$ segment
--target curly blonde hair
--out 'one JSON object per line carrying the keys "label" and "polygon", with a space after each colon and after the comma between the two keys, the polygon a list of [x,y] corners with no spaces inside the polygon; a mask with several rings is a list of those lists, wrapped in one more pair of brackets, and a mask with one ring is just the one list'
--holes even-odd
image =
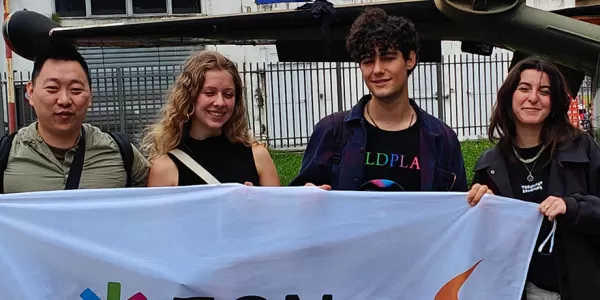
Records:
{"label": "curly blonde hair", "polygon": [[205,82],[205,74],[212,70],[225,70],[232,75],[235,88],[235,104],[231,118],[224,124],[223,132],[230,141],[242,143],[249,146],[255,142],[249,133],[245,102],[243,94],[242,80],[234,63],[222,55],[214,51],[202,51],[187,58],[181,74],[176,79],[168,93],[166,103],[161,110],[159,119],[147,128],[147,133],[143,138],[141,144],[141,150],[151,161],[178,147],[183,136],[185,124],[189,121],[195,110],[195,103]]}

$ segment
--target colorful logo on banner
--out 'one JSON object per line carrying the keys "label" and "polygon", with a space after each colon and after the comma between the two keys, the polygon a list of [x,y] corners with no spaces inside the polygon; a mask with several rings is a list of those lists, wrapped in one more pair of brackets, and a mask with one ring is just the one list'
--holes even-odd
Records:
{"label": "colorful logo on banner", "polygon": [[[435,300],[459,300],[458,295],[461,288],[472,273],[482,260],[480,260],[469,269],[453,278],[449,281],[439,290],[434,299]],[[121,284],[117,282],[109,282],[107,286],[107,300],[121,300]],[[90,289],[88,288],[82,292],[80,296],[82,300],[103,300],[99,296]],[[126,300],[147,300],[147,297],[143,293],[138,292]],[[247,300],[256,299],[264,300],[265,298],[254,296],[246,296],[238,299],[243,299]],[[301,299],[296,295],[287,295],[285,299]],[[330,295],[324,295],[322,300],[332,300],[334,296]],[[214,300],[214,298],[208,297],[204,297],[200,299],[209,299]]]}
{"label": "colorful logo on banner", "polygon": [[458,275],[449,281],[439,290],[434,299],[435,300],[458,300],[458,294],[460,289],[464,284],[476,267],[480,264],[482,260],[480,260],[468,270]]}
{"label": "colorful logo on banner", "polygon": [[[107,296],[106,300],[121,300],[121,283],[117,282],[109,282],[107,286]],[[80,294],[81,300],[104,300],[91,290],[91,289],[87,288]],[[147,300],[147,296],[139,292],[126,299],[129,300]]]}

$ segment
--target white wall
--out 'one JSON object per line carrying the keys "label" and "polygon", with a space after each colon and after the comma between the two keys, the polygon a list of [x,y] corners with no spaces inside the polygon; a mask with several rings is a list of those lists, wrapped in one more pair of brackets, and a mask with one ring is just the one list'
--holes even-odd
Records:
{"label": "white wall", "polygon": [[572,7],[575,7],[575,0],[526,0],[526,5],[537,8],[543,10],[553,10]]}
{"label": "white wall", "polygon": [[[205,14],[212,15],[229,14],[273,10],[280,10],[293,9],[305,3],[282,3],[266,5],[256,5],[254,0],[204,0],[203,7]],[[277,61],[275,46],[220,46],[214,46],[208,48],[220,51],[231,59],[237,62],[273,62]],[[11,12],[18,10],[26,9],[34,11],[50,16],[53,9],[53,0],[10,0],[10,6]],[[533,6],[542,9],[555,9],[575,6],[575,0],[527,0],[527,5]],[[63,18],[63,26],[76,26],[107,23],[111,22],[124,21],[123,18],[104,18],[90,19],[72,18],[74,19]],[[13,53],[13,69],[17,71],[29,71],[32,67],[32,63],[24,59]],[[442,54],[460,54],[460,42],[444,42],[442,49]],[[373,2],[380,2],[383,0],[329,0],[336,5],[355,4]],[[0,65],[2,71],[6,71],[6,61],[3,59]],[[140,18],[125,18],[127,20],[135,20],[140,21]],[[4,41],[0,39],[0,46],[4,48]],[[153,18],[145,18],[142,20],[148,20]]]}
{"label": "white wall", "polygon": [[[217,0],[205,0],[206,2],[204,7],[208,10],[205,12],[209,15],[215,15],[241,13],[251,12],[272,11],[287,10],[294,9],[306,3],[280,3],[264,5],[257,5],[254,0],[233,0],[229,1]],[[221,45],[210,47],[208,49],[217,50],[229,58],[239,63],[248,62],[277,62],[277,54],[274,46],[228,46]],[[357,4],[361,3],[378,2],[375,0],[328,0],[335,5]]]}
{"label": "white wall", "polygon": [[[352,63],[343,64],[342,75],[339,79],[335,73],[336,64],[288,64],[278,63],[275,46],[234,46],[220,45],[206,47],[218,51],[239,64],[248,63],[259,64],[260,69],[264,66],[272,72],[261,78],[257,73],[245,73],[247,98],[249,111],[255,112],[255,118],[251,122],[256,134],[261,133],[260,124],[267,124],[269,136],[285,139],[290,136],[309,136],[312,131],[312,126],[323,116],[339,109],[347,109],[359,99],[364,93],[368,93],[364,85],[360,83],[360,73]],[[411,77],[409,83],[409,93],[411,97],[425,98],[421,104],[426,110],[436,115],[439,107],[443,108],[445,115],[444,121],[455,129],[461,139],[475,138],[486,135],[485,125],[495,99],[495,93],[504,78],[512,52],[502,49],[494,49],[494,55],[505,56],[506,64],[497,64],[495,70],[490,70],[476,66],[455,64],[451,66],[446,65],[442,71],[434,64],[421,64]],[[210,15],[232,14],[246,12],[293,9],[305,3],[283,3],[257,6],[253,0],[203,0],[203,13]],[[52,0],[11,0],[11,10],[27,8],[48,15],[52,12]],[[133,19],[140,21],[140,17],[126,18],[75,19],[63,18],[63,26],[74,26],[125,21]],[[527,5],[549,10],[575,6],[575,0],[527,0]],[[461,58],[460,42],[448,41],[442,43],[442,55],[457,55],[457,59]],[[31,71],[32,63],[15,55],[13,66],[17,71]],[[444,73],[442,95],[445,101],[439,106],[436,94],[438,90],[436,76],[439,71]],[[330,0],[334,5],[373,2],[382,2],[377,0]],[[262,90],[268,105],[260,106],[255,100],[258,87]],[[321,68],[327,71],[291,71],[301,68],[305,65],[310,68]],[[476,130],[459,129],[473,124],[482,125]],[[304,144],[306,139],[285,142]],[[288,78],[293,78],[293,82],[284,82],[284,72]],[[338,96],[337,85],[342,84],[342,94]],[[6,71],[6,62],[2,59],[2,71]],[[0,45],[4,46],[4,41],[0,39]],[[463,62],[468,58],[463,54]]]}
{"label": "white wall", "polygon": [[[52,1],[46,0],[10,0],[10,12],[26,9],[31,11],[35,11],[42,14],[46,15],[50,17],[52,13]],[[13,70],[27,72],[31,71],[33,67],[33,63],[13,53]],[[7,71],[7,65],[6,60],[4,54],[1,60],[3,62],[0,64],[2,73]],[[5,44],[4,39],[0,39],[0,46],[3,50],[5,48]],[[2,13],[4,10],[2,7]]]}

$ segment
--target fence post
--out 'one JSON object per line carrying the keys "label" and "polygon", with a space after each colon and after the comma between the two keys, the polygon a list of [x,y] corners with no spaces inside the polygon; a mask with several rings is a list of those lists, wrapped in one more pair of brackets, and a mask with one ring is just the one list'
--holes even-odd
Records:
{"label": "fence post", "polygon": [[4,89],[5,82],[6,82],[2,76],[0,76],[1,81],[0,82],[0,96],[2,100],[2,105],[0,105],[0,114],[2,117],[2,127],[3,135],[5,135],[9,134],[8,121],[5,117],[5,111],[4,107],[8,108],[8,99],[4,96],[4,92],[5,88]]}
{"label": "fence post", "polygon": [[600,124],[598,124],[598,118],[600,118],[600,93],[598,93],[600,86],[599,82],[600,80],[600,54],[597,60],[596,68],[594,73],[591,77],[592,80],[591,85],[591,97],[590,101],[592,105],[592,124],[593,128],[597,128]]}
{"label": "fence post", "polygon": [[336,62],[336,73],[337,81],[336,79],[337,85],[337,93],[338,107],[338,111],[343,111],[344,109],[343,89],[342,84],[342,74],[341,69],[340,62]]}
{"label": "fence post", "polygon": [[118,67],[116,68],[117,74],[117,96],[119,108],[119,123],[120,127],[119,131],[126,133],[125,118],[125,106],[124,102],[125,102],[124,98],[123,75],[122,73],[123,71],[122,67]]}
{"label": "fence post", "polygon": [[[259,130],[261,139],[269,146],[268,112],[268,108],[267,104],[270,99],[268,99],[267,82],[266,76],[267,70],[267,63],[263,62],[262,71],[258,66],[257,62],[258,85],[260,90],[261,101],[259,107]],[[263,127],[265,128],[264,133],[263,132]]]}
{"label": "fence post", "polygon": [[[12,55],[12,51],[8,45],[8,43],[5,43],[5,57],[7,65],[7,74],[8,78],[7,85],[7,93],[8,123],[9,133],[13,133],[17,130],[16,109],[16,105],[14,95],[14,79]],[[10,12],[10,0],[3,0],[4,16],[3,14],[4,22],[8,20]]]}
{"label": "fence post", "polygon": [[437,91],[438,113],[438,118],[443,121],[444,121],[444,112],[445,108],[444,101],[444,95],[443,74],[444,70],[443,67],[444,57],[442,54],[440,58],[442,62],[436,63],[437,83]]}

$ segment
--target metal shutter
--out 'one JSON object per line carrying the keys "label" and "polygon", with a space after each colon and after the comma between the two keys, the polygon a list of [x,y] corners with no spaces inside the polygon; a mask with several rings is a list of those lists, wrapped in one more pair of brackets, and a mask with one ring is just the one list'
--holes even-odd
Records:
{"label": "metal shutter", "polygon": [[135,143],[139,142],[143,129],[156,118],[157,114],[164,102],[164,96],[185,61],[193,51],[202,50],[203,46],[185,46],[183,47],[123,48],[93,47],[79,49],[89,66],[92,79],[93,99],[93,104],[87,115],[86,121],[107,131],[119,131],[127,133],[131,136]]}
{"label": "metal shutter", "polygon": [[161,47],[139,48],[122,48],[100,47],[83,47],[79,48],[80,53],[84,56],[90,68],[103,68],[126,67],[142,67],[165,66],[181,65],[182,63],[193,51],[203,49],[203,46],[181,46],[179,47]]}

